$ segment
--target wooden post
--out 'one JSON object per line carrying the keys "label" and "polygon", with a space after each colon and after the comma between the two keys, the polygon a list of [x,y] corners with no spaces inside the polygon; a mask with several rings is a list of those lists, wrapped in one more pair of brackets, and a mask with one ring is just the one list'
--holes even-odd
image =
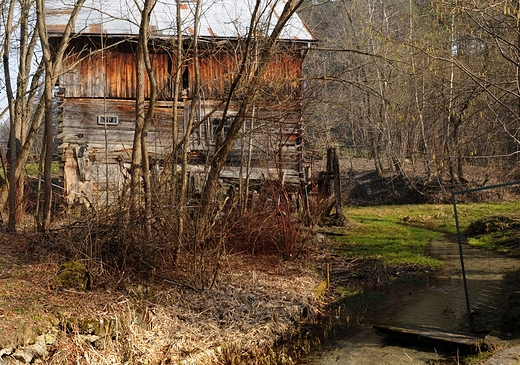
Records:
{"label": "wooden post", "polygon": [[330,147],[327,151],[327,163],[325,180],[325,184],[324,189],[325,187],[325,193],[327,197],[331,195],[330,186],[330,177],[333,176],[333,161],[335,153],[335,149]]}
{"label": "wooden post", "polygon": [[337,152],[334,147],[332,150],[332,170],[334,178],[334,184],[335,204],[337,223],[338,226],[343,226],[345,223],[345,216],[343,215],[342,208],[341,186],[340,171],[339,164],[339,160]]}

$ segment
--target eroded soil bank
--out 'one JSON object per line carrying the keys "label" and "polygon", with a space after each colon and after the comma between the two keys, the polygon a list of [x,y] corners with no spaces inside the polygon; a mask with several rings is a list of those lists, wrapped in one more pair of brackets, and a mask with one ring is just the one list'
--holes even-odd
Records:
{"label": "eroded soil bank", "polygon": [[[340,314],[336,317],[337,325],[337,339],[333,341],[319,353],[305,360],[304,364],[323,365],[327,364],[360,365],[384,364],[389,365],[418,364],[459,364],[461,353],[454,349],[442,349],[425,343],[420,346],[400,343],[377,335],[373,329],[373,325],[384,322],[395,322],[443,328],[447,330],[469,332],[473,329],[484,336],[489,331],[507,337],[507,333],[500,332],[508,307],[508,300],[511,294],[518,290],[520,263],[518,258],[505,257],[464,245],[463,250],[464,264],[468,286],[468,296],[472,313],[473,324],[469,323],[458,244],[454,236],[443,236],[429,244],[430,255],[444,262],[442,270],[428,277],[424,284],[401,287],[391,287],[387,289],[388,298],[367,307],[363,323],[359,326],[345,327],[347,314]],[[498,351],[494,358],[483,360],[482,364],[517,364],[520,349],[516,348],[505,351]]]}

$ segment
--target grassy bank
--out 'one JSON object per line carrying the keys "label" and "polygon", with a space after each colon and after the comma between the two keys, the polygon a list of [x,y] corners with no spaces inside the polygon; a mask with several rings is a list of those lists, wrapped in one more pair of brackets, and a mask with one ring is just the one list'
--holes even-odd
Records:
{"label": "grassy bank", "polygon": [[[427,247],[429,242],[444,234],[457,234],[453,205],[398,205],[363,207],[348,207],[343,210],[349,222],[347,226],[334,228],[330,237],[336,251],[347,261],[360,263],[357,267],[353,264],[349,267],[350,279],[341,278],[335,290],[340,301],[348,297],[354,300],[368,296],[365,290],[373,277],[377,277],[377,283],[408,280],[411,276],[419,277],[424,273],[431,272],[441,267],[442,263],[428,255]],[[464,236],[476,230],[479,234],[474,234],[467,239],[470,244],[498,251],[510,250],[514,247],[520,247],[520,234],[515,233],[520,227],[519,204],[511,202],[500,204],[458,204],[457,209],[460,229]],[[489,218],[491,217],[508,217],[503,219]],[[366,266],[372,266],[368,274]],[[492,225],[489,221],[498,223]],[[354,281],[354,276],[360,280]]]}
{"label": "grassy bank", "polygon": [[453,208],[449,205],[394,205],[392,206],[362,207],[353,207],[345,208],[344,213],[348,218],[349,222],[348,226],[335,229],[332,240],[337,246],[339,252],[348,257],[363,259],[374,259],[387,266],[418,265],[422,267],[434,268],[440,265],[438,261],[429,257],[426,252],[426,247],[429,242],[445,232],[449,232],[454,225],[453,214]]}
{"label": "grassy bank", "polygon": [[[441,234],[457,234],[453,205],[426,205],[400,205],[365,207],[351,207],[345,208],[344,213],[349,219],[349,226],[336,229],[334,241],[338,244],[339,251],[346,255],[363,258],[376,258],[389,265],[400,264],[423,264],[436,266],[435,261],[431,261],[425,254],[426,245]],[[499,203],[457,204],[457,211],[461,233],[469,237],[468,243],[490,249],[503,250],[497,245],[487,244],[495,241],[499,237],[505,237],[514,233],[520,226],[520,203],[514,202]]]}

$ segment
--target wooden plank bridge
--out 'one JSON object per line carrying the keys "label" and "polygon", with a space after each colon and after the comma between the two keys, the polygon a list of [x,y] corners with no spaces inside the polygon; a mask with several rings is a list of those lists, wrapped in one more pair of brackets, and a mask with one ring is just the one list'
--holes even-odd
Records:
{"label": "wooden plank bridge", "polygon": [[477,349],[482,342],[482,337],[467,333],[450,331],[439,328],[401,323],[376,324],[373,327],[378,335],[399,340],[408,341],[425,344],[431,344],[439,346],[465,348],[472,350]]}

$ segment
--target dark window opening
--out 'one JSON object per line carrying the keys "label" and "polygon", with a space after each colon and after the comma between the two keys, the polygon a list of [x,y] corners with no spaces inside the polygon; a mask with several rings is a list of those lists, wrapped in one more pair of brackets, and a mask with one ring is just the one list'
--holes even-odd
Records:
{"label": "dark window opening", "polygon": [[182,77],[182,89],[188,89],[189,87],[189,70],[188,66],[186,66],[183,72]]}
{"label": "dark window opening", "polygon": [[[222,140],[225,139],[230,129],[234,119],[233,117],[227,117],[223,122],[222,128],[220,132],[220,136]],[[212,118],[212,134],[214,139],[217,139],[219,126],[222,122],[222,118]]]}
{"label": "dark window opening", "polygon": [[98,115],[97,118],[97,124],[102,125],[118,125],[118,117],[116,116],[110,116]]}

